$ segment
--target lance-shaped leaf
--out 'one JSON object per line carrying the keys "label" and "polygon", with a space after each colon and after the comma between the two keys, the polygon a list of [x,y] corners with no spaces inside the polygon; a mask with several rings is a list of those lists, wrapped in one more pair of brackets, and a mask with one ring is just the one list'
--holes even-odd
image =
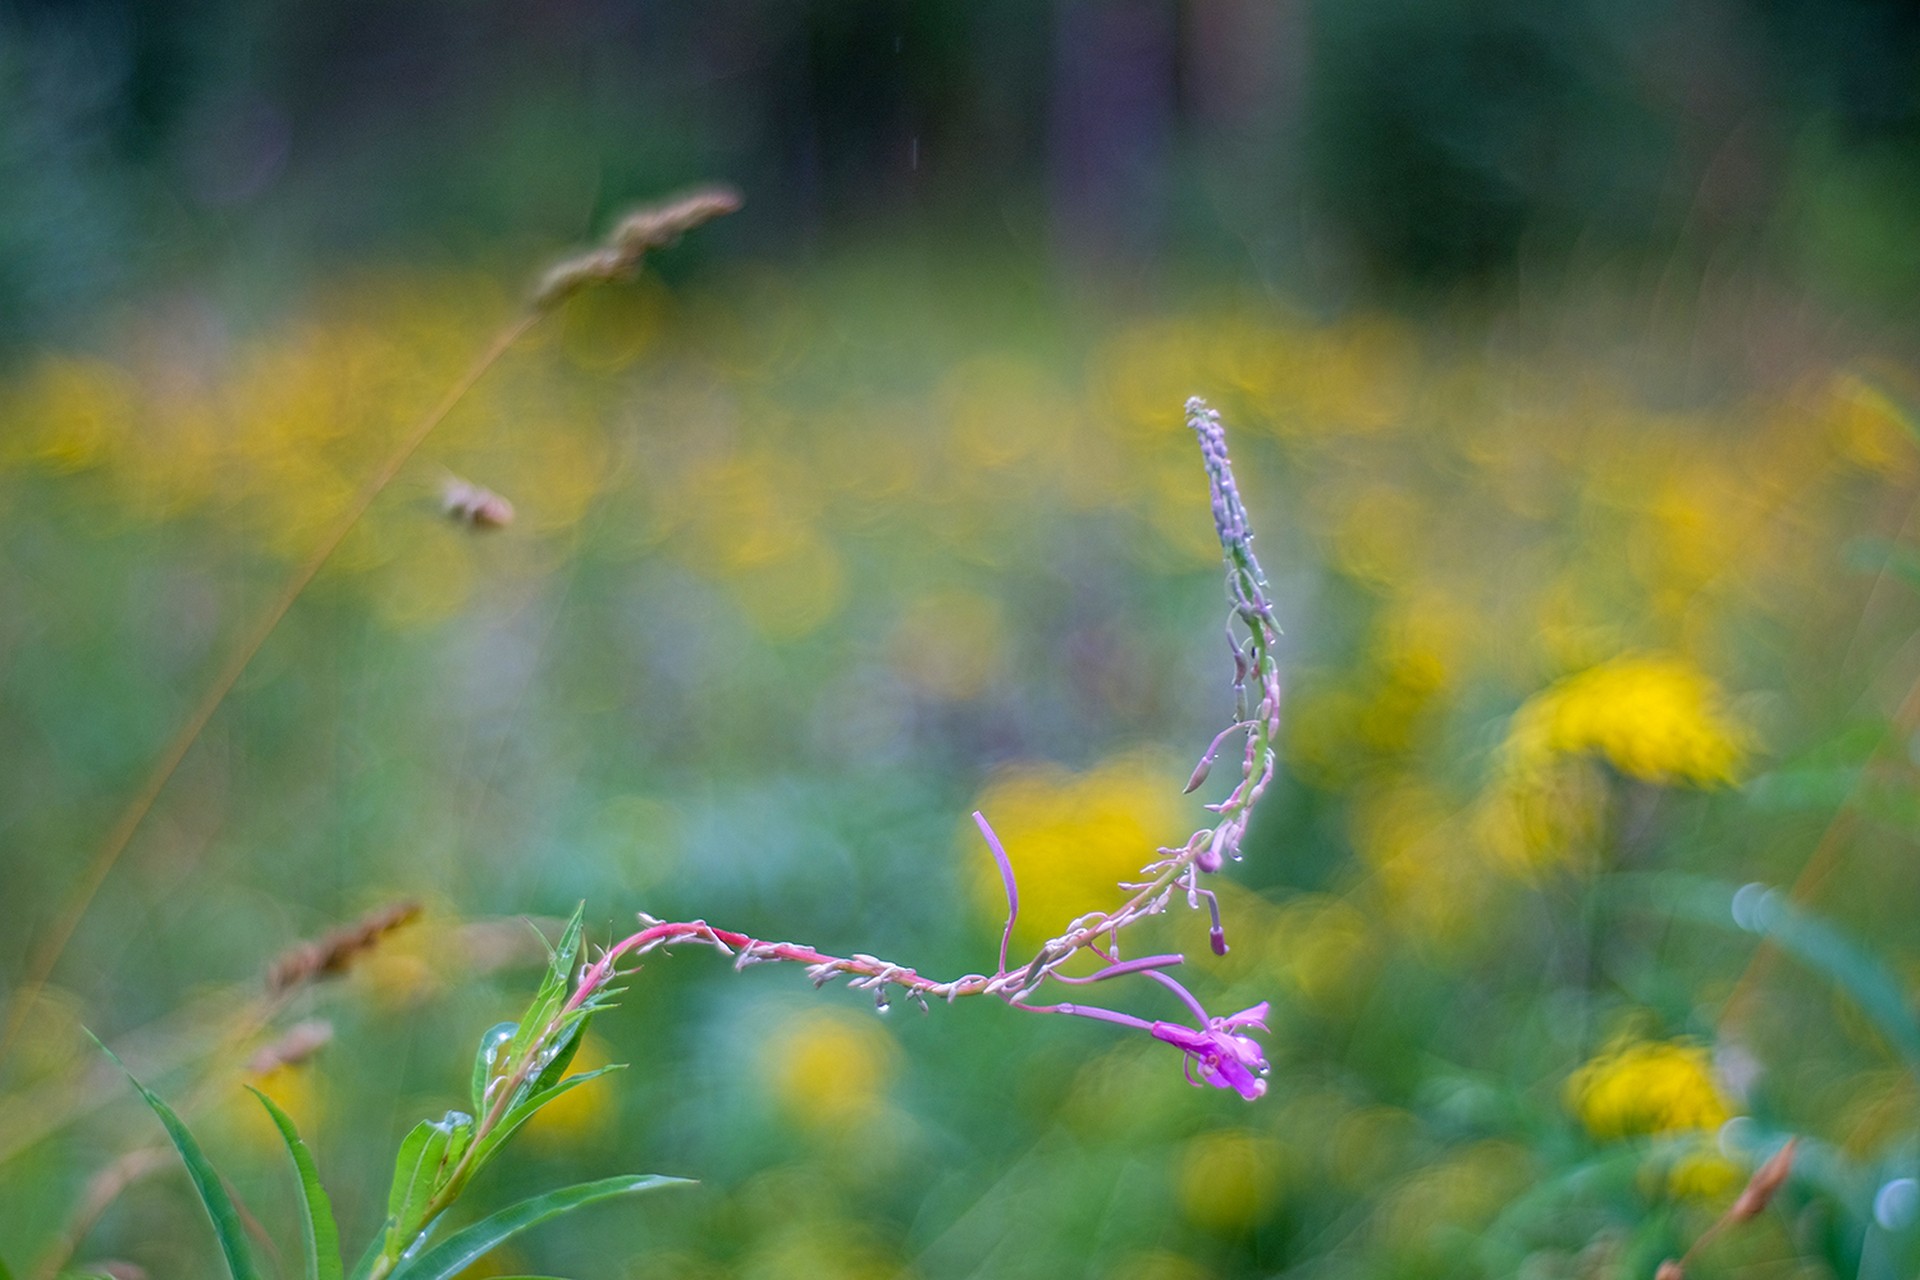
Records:
{"label": "lance-shaped leaf", "polygon": [[439,1121],[421,1121],[404,1139],[396,1159],[394,1176],[389,1195],[387,1253],[396,1254],[409,1245],[426,1225],[431,1203],[471,1141],[474,1120],[464,1112],[450,1111]]}
{"label": "lance-shaped leaf", "polygon": [[398,1266],[389,1280],[450,1280],[496,1247],[529,1228],[597,1201],[675,1184],[688,1184],[691,1180],[655,1175],[627,1175],[569,1187],[523,1201],[460,1231],[432,1249]]}
{"label": "lance-shaped leaf", "polygon": [[490,1086],[499,1075],[509,1048],[519,1029],[519,1024],[512,1021],[503,1021],[490,1028],[482,1037],[476,1054],[471,1076],[471,1098],[474,1116],[485,1117],[488,1111],[490,1102]]}
{"label": "lance-shaped leaf", "polygon": [[269,1113],[291,1156],[300,1182],[305,1212],[303,1220],[303,1240],[306,1250],[306,1275],[309,1280],[341,1280],[343,1272],[337,1228],[328,1196],[320,1180],[316,1164],[311,1153],[290,1117],[267,1095],[258,1089],[248,1086]]}
{"label": "lance-shaped leaf", "polygon": [[95,1044],[120,1068],[166,1129],[212,1222],[218,1243],[232,1280],[263,1280],[247,1244],[240,1214],[220,1178],[185,1125],[167,1104],[142,1084],[107,1047],[94,1036]]}
{"label": "lance-shaped leaf", "polygon": [[626,1064],[611,1064],[593,1070],[576,1074],[527,1097],[510,1111],[495,1128],[481,1139],[474,1153],[472,1165],[475,1172],[486,1164],[526,1122],[544,1106],[573,1089],[607,1073],[623,1069]]}

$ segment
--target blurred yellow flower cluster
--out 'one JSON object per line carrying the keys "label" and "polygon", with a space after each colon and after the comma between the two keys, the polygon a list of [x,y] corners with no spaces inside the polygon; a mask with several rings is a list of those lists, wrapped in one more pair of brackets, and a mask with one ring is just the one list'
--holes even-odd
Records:
{"label": "blurred yellow flower cluster", "polygon": [[1633,1135],[1664,1135],[1718,1130],[1735,1112],[1714,1079],[1710,1056],[1703,1046],[1686,1040],[1654,1041],[1630,1039],[1610,1046],[1570,1075],[1565,1087],[1565,1102],[1594,1137],[1605,1141]]}
{"label": "blurred yellow flower cluster", "polygon": [[1750,731],[1732,716],[1717,685],[1693,664],[1671,655],[1626,655],[1568,677],[1529,699],[1513,717],[1506,746],[1509,767],[1522,770],[1543,767],[1564,756],[1598,755],[1627,776],[1664,785],[1711,786],[1733,784],[1746,754]]}
{"label": "blurred yellow flower cluster", "polygon": [[1628,1039],[1617,1042],[1577,1070],[1565,1084],[1565,1101],[1591,1135],[1606,1142],[1636,1135],[1687,1139],[1664,1170],[1668,1193],[1682,1199],[1709,1200],[1729,1195],[1745,1181],[1741,1167],[1720,1153],[1712,1137],[1736,1112],[1716,1082],[1707,1049],[1687,1040],[1651,1041]]}
{"label": "blurred yellow flower cluster", "polygon": [[[1179,777],[1146,758],[1125,755],[1080,774],[1048,763],[1007,767],[992,777],[976,803],[1004,843],[1017,877],[1021,905],[1013,939],[1020,948],[1036,948],[1082,914],[1116,907],[1124,896],[1118,886],[1156,858],[1158,847],[1183,840]],[[961,854],[970,868],[975,899],[983,916],[1004,918],[1007,900],[999,870],[970,821],[958,837]]]}

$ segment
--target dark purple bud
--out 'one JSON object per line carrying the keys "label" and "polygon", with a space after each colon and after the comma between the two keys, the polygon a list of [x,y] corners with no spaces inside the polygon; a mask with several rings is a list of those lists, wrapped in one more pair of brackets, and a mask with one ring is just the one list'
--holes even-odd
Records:
{"label": "dark purple bud", "polygon": [[1229,947],[1225,939],[1223,927],[1216,925],[1210,929],[1210,944],[1215,956],[1225,956],[1229,952]]}
{"label": "dark purple bud", "polygon": [[1222,856],[1211,842],[1194,856],[1194,863],[1202,872],[1211,873],[1219,871],[1222,865]]}

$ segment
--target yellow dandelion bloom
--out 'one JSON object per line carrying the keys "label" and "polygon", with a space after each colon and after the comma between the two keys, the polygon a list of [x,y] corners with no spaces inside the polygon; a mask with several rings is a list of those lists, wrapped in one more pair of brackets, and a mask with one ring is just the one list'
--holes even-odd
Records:
{"label": "yellow dandelion bloom", "polygon": [[1717,1131],[1735,1112],[1713,1077],[1709,1054],[1703,1046],[1686,1040],[1621,1042],[1606,1050],[1578,1069],[1566,1082],[1565,1103],[1593,1136],[1604,1141],[1632,1135],[1655,1135]]}
{"label": "yellow dandelion bloom", "polygon": [[1514,716],[1505,748],[1509,768],[1543,767],[1557,758],[1595,754],[1628,776],[1666,785],[1687,784],[1704,787],[1734,783],[1745,760],[1751,733],[1733,717],[1718,686],[1693,664],[1672,655],[1628,654],[1565,678],[1529,699]]}

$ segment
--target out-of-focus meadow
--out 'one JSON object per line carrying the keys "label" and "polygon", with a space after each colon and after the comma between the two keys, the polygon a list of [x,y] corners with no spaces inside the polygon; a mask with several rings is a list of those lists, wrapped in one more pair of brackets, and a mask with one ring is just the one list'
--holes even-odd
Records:
{"label": "out-of-focus meadow", "polygon": [[[525,1236],[481,1274],[732,1277],[1648,1276],[1707,1230],[1786,1134],[1802,1135],[1793,1176],[1767,1209],[1702,1246],[1689,1275],[1911,1275],[1920,1241],[1915,601],[1914,219],[1920,200],[1915,28],[1896,6],[1691,3],[1660,13],[1371,1],[1359,5],[732,6],[718,16],[499,6],[179,13],[139,4],[0,11],[0,709],[0,975],[12,1006],[121,812],[230,653],[401,438],[510,317],[536,271],[630,202],[706,177],[738,181],[746,208],[667,252],[635,283],[582,295],[509,351],[386,489],[274,630],[113,865],[0,1063],[0,1260],[29,1277],[116,1168],[131,1175],[69,1252],[169,1276],[213,1274],[213,1237],[176,1163],[125,1158],[163,1135],[81,1031],[90,1027],[186,1115],[253,1211],[284,1241],[294,1201],[278,1137],[240,1084],[258,1084],[300,1122],[356,1239],[378,1226],[395,1142],[414,1120],[460,1102],[479,1033],[526,1002],[555,922],[581,901],[602,943],[644,911],[964,974],[991,963],[1005,903],[968,811],[988,813],[1021,875],[1020,945],[1038,945],[1206,816],[1181,785],[1232,707],[1218,552],[1186,396],[1221,409],[1287,640],[1283,771],[1221,893],[1232,952],[1216,961],[1184,908],[1150,926],[1212,1008],[1274,1001],[1267,1096],[1189,1088],[1167,1045],[982,1001],[876,1016],[871,999],[696,950],[649,957],[580,1060],[632,1066],[553,1105],[475,1197],[638,1169],[701,1180]],[[411,899],[425,908],[334,978],[271,994],[273,957],[375,908]],[[511,501],[503,529],[448,518],[442,494],[453,477]],[[258,1056],[298,1023],[328,1043],[292,1066]]]}

